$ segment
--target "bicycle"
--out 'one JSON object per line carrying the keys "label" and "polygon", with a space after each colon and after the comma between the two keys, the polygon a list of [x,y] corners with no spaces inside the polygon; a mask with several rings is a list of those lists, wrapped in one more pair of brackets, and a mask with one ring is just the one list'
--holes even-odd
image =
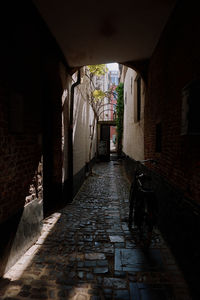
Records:
{"label": "bicycle", "polygon": [[129,231],[132,227],[132,222],[138,229],[140,234],[140,238],[144,245],[146,247],[150,246],[152,238],[152,233],[155,226],[157,222],[158,210],[156,197],[155,192],[152,186],[152,177],[149,175],[144,173],[141,166],[146,162],[149,162],[155,164],[158,162],[152,159],[148,159],[141,161],[136,161],[136,165],[135,169],[134,178],[131,184],[130,192],[129,197],[129,216],[128,221]]}

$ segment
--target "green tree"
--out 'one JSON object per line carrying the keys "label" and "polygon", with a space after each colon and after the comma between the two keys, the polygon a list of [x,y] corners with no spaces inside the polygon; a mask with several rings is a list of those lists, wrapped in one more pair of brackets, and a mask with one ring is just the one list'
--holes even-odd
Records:
{"label": "green tree", "polygon": [[[90,90],[91,92],[89,96],[88,94],[89,102],[90,104],[93,109],[95,116],[95,117],[92,124],[91,131],[91,137],[89,151],[89,161],[91,160],[93,141],[94,143],[94,137],[95,127],[97,123],[98,119],[99,112],[104,102],[104,98],[108,96],[108,93],[101,90],[102,89],[97,89],[93,81],[94,77],[95,76],[96,76],[100,77],[105,75],[108,71],[108,69],[105,64],[100,64],[102,65],[90,65],[86,67],[89,71],[89,75],[87,75],[87,70],[85,75],[89,78],[90,82]],[[88,171],[92,174],[92,169]]]}
{"label": "green tree", "polygon": [[103,99],[107,96],[106,92],[104,92],[101,90],[99,90],[95,89],[92,93],[95,103],[97,101],[101,101]]}
{"label": "green tree", "polygon": [[100,76],[105,75],[108,71],[108,69],[105,64],[101,64],[97,65],[91,65],[87,66],[89,70],[92,75]]}
{"label": "green tree", "polygon": [[[95,86],[93,79],[94,79],[94,76],[99,76],[97,77],[104,76],[108,71],[108,69],[105,64],[100,64],[102,65],[93,65],[87,66],[87,71],[88,69],[89,73],[88,75],[86,71],[86,75],[90,80],[90,95],[88,95],[90,105],[92,106],[95,116],[92,126],[91,131],[91,138],[89,152],[89,161],[91,160],[92,148],[94,136],[95,127],[98,120],[98,117],[101,110],[105,105],[104,100],[106,98],[110,99],[111,95],[115,94],[115,92],[112,88],[106,91],[103,91]],[[88,171],[92,172],[92,169]]]}

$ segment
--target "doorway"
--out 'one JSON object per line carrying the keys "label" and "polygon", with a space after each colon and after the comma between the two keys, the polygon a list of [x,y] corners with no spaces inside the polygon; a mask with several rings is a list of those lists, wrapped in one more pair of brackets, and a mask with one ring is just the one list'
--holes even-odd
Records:
{"label": "doorway", "polygon": [[98,125],[98,158],[103,161],[109,161],[112,155],[116,153],[116,139],[117,141],[116,134],[116,125],[114,121],[110,122],[105,121],[101,121]]}

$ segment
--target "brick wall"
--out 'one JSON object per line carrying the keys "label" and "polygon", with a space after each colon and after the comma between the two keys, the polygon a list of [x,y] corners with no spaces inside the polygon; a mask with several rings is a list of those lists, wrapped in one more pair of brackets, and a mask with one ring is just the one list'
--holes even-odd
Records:
{"label": "brick wall", "polygon": [[[60,71],[60,65],[63,59],[55,41],[53,39],[34,6],[28,1],[20,0],[18,4],[14,4],[11,11],[8,3],[1,6],[1,34],[2,42],[0,52],[0,100],[1,104],[0,121],[0,156],[1,178],[0,182],[1,186],[0,191],[0,222],[1,222],[16,212],[19,208],[23,207],[25,199],[29,194],[29,188],[40,160],[43,151],[44,157],[44,169],[46,190],[45,195],[49,202],[54,202],[55,193],[59,193],[58,197],[61,198],[62,184],[61,123],[62,101],[61,100],[63,89]],[[55,187],[55,191],[51,190]],[[46,208],[48,211],[48,204]]]}
{"label": "brick wall", "polygon": [[[39,74],[40,66],[39,47],[38,43],[34,45],[33,39],[36,39],[36,33],[28,21],[30,33],[33,33],[32,40],[26,36],[28,28],[22,30],[22,23],[26,21],[21,19],[20,23],[14,26],[15,18],[10,14],[11,20],[5,21],[4,25],[1,29],[3,38],[3,42],[1,48],[0,62],[1,66],[0,71],[0,139],[0,167],[1,171],[0,176],[0,223],[4,221],[16,213],[24,204],[25,198],[29,193],[28,191],[41,156],[41,150],[40,136],[42,131],[41,124],[41,105],[40,78]],[[1,12],[6,15],[8,8],[5,4]]]}
{"label": "brick wall", "polygon": [[25,198],[29,193],[29,187],[31,183],[41,155],[41,148],[38,144],[38,139],[37,135],[20,134],[16,136],[9,133],[7,125],[8,125],[8,121],[5,115],[4,118],[4,128],[1,128],[0,141],[0,147],[1,151],[0,158],[0,170],[1,168],[0,183],[1,188],[0,195],[0,223],[11,216],[19,210],[23,206],[25,202]]}
{"label": "brick wall", "polygon": [[[154,52],[150,61],[149,68],[147,88],[145,103],[145,157],[159,159],[159,165],[153,169],[156,172],[154,176],[160,210],[160,215],[159,226],[166,239],[170,245],[180,265],[183,270],[190,287],[193,299],[199,299],[198,280],[200,273],[200,249],[198,241],[200,222],[200,135],[181,135],[181,119],[182,97],[182,89],[191,81],[200,78],[200,45],[198,37],[200,33],[199,16],[197,2],[179,1],[172,16],[168,23]],[[156,125],[161,123],[161,152],[156,146]]]}
{"label": "brick wall", "polygon": [[[17,231],[24,232],[20,224],[23,223],[24,228],[29,237],[21,243],[20,253],[26,250],[37,237],[40,229],[40,224],[31,226],[31,203],[24,208],[31,184],[42,155],[44,164],[44,208],[46,214],[56,208],[62,201],[62,164],[61,141],[61,120],[63,87],[61,76],[60,65],[65,63],[55,41],[49,32],[31,1],[19,0],[10,7],[10,3],[2,2],[0,14],[0,34],[1,38],[0,57],[0,171],[0,234],[1,238],[0,249],[0,277],[9,265],[14,262],[19,253],[13,253],[12,246],[20,244],[16,239],[21,236]],[[23,215],[28,208],[29,212],[28,217]],[[11,253],[12,262],[8,260]],[[41,218],[37,218],[39,223]],[[40,202],[40,210],[42,206]]]}
{"label": "brick wall", "polygon": [[[173,186],[177,187],[183,191],[184,195],[194,200],[200,204],[200,136],[181,136],[181,118],[182,90],[189,82],[200,76],[200,44],[197,37],[200,32],[198,8],[186,1],[182,1],[177,7],[162,35],[161,39],[155,50],[150,62],[148,81],[148,90],[145,105],[145,157],[157,157],[160,162],[160,172]],[[159,154],[155,152],[156,144],[156,124],[161,122],[162,129],[162,150]]]}

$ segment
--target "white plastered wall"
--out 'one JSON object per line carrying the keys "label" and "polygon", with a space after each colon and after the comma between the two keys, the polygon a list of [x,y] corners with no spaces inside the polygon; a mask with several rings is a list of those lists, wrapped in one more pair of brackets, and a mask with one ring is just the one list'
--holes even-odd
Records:
{"label": "white plastered wall", "polygon": [[[74,103],[74,115],[73,120],[74,118],[73,131],[73,162],[74,166],[73,169],[74,175],[80,171],[85,165],[89,160],[94,158],[96,151],[96,120],[93,124],[95,116],[94,112],[88,100],[88,96],[89,90],[88,91],[89,83],[89,79],[83,74],[81,84],[75,88]],[[94,133],[92,145],[91,157],[89,157],[90,148],[91,140],[91,135],[92,129],[91,125],[94,125]],[[83,72],[84,74],[84,69]]]}
{"label": "white plastered wall", "polygon": [[63,65],[60,65],[60,75],[62,83],[63,90],[62,99],[62,158],[63,162],[62,167],[62,182],[63,182],[68,179],[68,133],[69,119],[70,99],[70,91],[72,83],[72,79],[71,76],[66,74],[66,71]]}
{"label": "white plastered wall", "polygon": [[130,157],[136,160],[144,160],[144,84],[142,80],[141,87],[141,114],[140,121],[137,121],[136,115],[137,103],[137,84],[136,86],[137,73],[129,67],[125,73],[124,84],[124,121],[123,144],[123,152]]}

